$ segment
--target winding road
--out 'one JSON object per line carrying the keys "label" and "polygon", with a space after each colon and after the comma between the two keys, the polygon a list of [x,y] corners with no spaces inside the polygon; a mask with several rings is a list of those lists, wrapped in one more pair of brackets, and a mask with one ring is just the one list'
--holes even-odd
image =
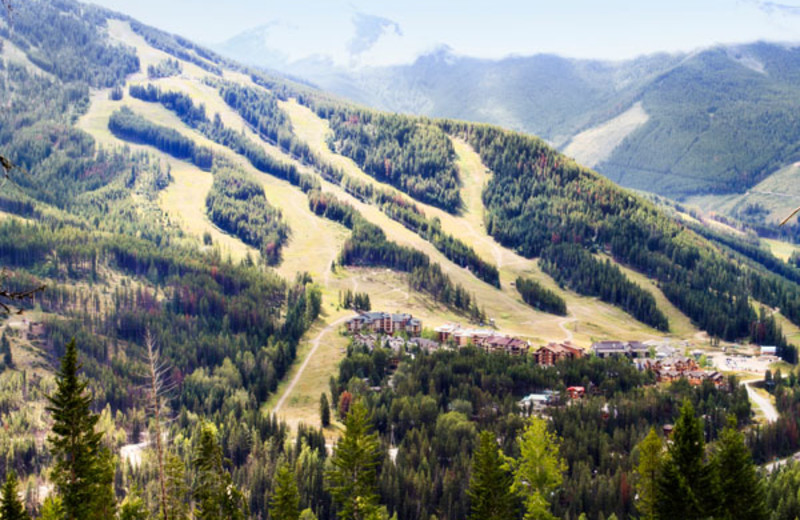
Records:
{"label": "winding road", "polygon": [[350,316],[344,316],[324,327],[312,341],[312,349],[310,350],[298,371],[292,379],[289,385],[284,391],[277,403],[273,411],[277,415],[280,411],[286,400],[293,391],[296,385],[300,380],[306,368],[318,349],[323,336],[332,331],[340,324],[350,318]]}
{"label": "winding road", "polygon": [[742,382],[746,389],[750,399],[763,413],[767,422],[770,423],[777,421],[779,415],[776,409],[769,399],[764,397],[754,390],[751,385],[759,380],[750,380]]}

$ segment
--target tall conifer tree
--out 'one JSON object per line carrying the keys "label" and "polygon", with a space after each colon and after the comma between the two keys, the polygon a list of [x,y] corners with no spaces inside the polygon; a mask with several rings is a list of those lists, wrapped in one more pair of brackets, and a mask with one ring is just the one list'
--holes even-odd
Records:
{"label": "tall conifer tree", "polygon": [[767,518],[765,506],[765,497],[763,485],[756,471],[750,452],[745,444],[744,437],[736,428],[736,418],[730,417],[717,442],[714,459],[720,478],[720,510],[718,517],[725,520],[758,520]]}
{"label": "tall conifer tree", "polygon": [[525,510],[524,520],[538,520],[555,518],[550,511],[550,494],[563,483],[563,474],[567,468],[566,463],[559,454],[559,438],[552,432],[548,431],[547,420],[536,417],[531,419],[527,427],[518,438],[520,449],[520,456],[514,467],[514,483],[512,489],[523,498]]}
{"label": "tall conifer tree", "polygon": [[283,464],[277,469],[275,480],[275,490],[270,502],[269,514],[272,520],[298,520],[300,515],[299,506],[299,494],[295,477],[288,464]]}
{"label": "tall conifer tree", "polygon": [[217,439],[217,430],[211,423],[205,423],[200,428],[200,436],[196,451],[194,462],[196,477],[193,496],[197,506],[194,517],[200,520],[217,520],[223,518],[227,520],[244,520],[250,514],[243,494],[233,485],[231,476],[224,467],[225,461],[221,448]]}
{"label": "tall conifer tree", "polygon": [[661,467],[663,444],[653,427],[638,446],[639,452],[639,463],[636,470],[638,499],[637,508],[644,520],[652,520],[657,518],[656,504],[657,500],[657,485]]}
{"label": "tall conifer tree", "polygon": [[713,463],[705,461],[705,446],[702,423],[695,415],[695,409],[688,400],[682,406],[680,415],[674,426],[671,444],[666,455],[658,481],[658,496],[656,510],[660,518],[668,519],[679,518],[683,520],[704,519],[714,516],[717,506],[719,483]]}
{"label": "tall conifer tree", "polygon": [[0,495],[0,519],[5,520],[30,520],[30,516],[25,509],[24,505],[20,500],[18,494],[18,481],[15,473],[12,469],[8,473]]}
{"label": "tall conifer tree", "polygon": [[483,431],[480,435],[478,446],[473,456],[472,474],[468,493],[471,501],[471,519],[488,520],[505,520],[511,518],[516,518],[517,505],[515,496],[511,491],[513,476],[505,464],[503,456],[499,449],[494,435],[488,431]]}
{"label": "tall conifer tree", "polygon": [[52,477],[62,502],[64,520],[84,520],[103,517],[114,505],[108,503],[109,498],[113,502],[113,492],[109,493],[113,480],[113,471],[107,471],[110,460],[103,452],[101,446],[102,433],[94,430],[99,416],[91,411],[92,396],[87,392],[87,381],[77,375],[81,366],[78,362],[76,345],[74,339],[68,343],[56,379],[56,392],[48,398],[50,404],[47,408],[53,419],[52,435],[48,437],[54,461]]}
{"label": "tall conifer tree", "polygon": [[331,461],[331,468],[328,473],[331,494],[338,507],[339,520],[361,520],[377,514],[377,469],[379,461],[379,442],[376,434],[371,432],[367,409],[357,400],[351,407],[345,419],[345,432],[336,445]]}

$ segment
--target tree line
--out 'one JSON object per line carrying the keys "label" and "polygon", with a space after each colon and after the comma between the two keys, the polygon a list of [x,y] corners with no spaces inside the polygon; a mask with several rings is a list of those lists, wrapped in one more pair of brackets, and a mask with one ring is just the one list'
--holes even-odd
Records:
{"label": "tree line", "polygon": [[339,106],[302,95],[297,98],[299,102],[307,105],[320,116],[328,120],[334,133],[328,145],[336,152],[350,158],[368,174],[381,181],[387,182],[416,199],[453,213],[459,211],[463,203],[459,191],[461,183],[455,163],[455,151],[447,136],[436,126],[409,116],[385,114]]}
{"label": "tree line", "polygon": [[319,186],[319,181],[312,176],[299,172],[295,166],[275,159],[266,154],[262,146],[248,138],[243,133],[237,132],[225,126],[217,113],[212,122],[206,115],[204,105],[195,106],[190,96],[182,93],[170,91],[163,92],[158,88],[149,83],[146,87],[131,85],[129,89],[130,96],[149,102],[157,102],[176,113],[186,124],[195,129],[211,140],[230,149],[234,152],[243,155],[258,170],[288,181],[306,191]]}
{"label": "tree line", "polygon": [[559,285],[566,286],[581,294],[599,297],[603,301],[618,306],[640,321],[662,331],[669,331],[668,320],[656,305],[655,298],[648,292],[629,280],[624,275],[619,268],[607,259],[603,262],[597,259],[586,250],[577,245],[560,243],[546,248],[541,252],[540,263],[543,271],[551,276]]}
{"label": "tree line", "polygon": [[542,311],[561,316],[566,316],[567,312],[566,302],[554,292],[544,287],[537,281],[519,276],[515,282],[515,286],[525,302],[535,308]]}
{"label": "tree line", "polygon": [[211,220],[221,228],[238,237],[244,242],[258,248],[268,265],[277,265],[281,259],[281,249],[290,236],[290,226],[283,219],[281,211],[270,205],[266,198],[263,186],[254,182],[242,173],[230,167],[218,166],[214,172],[214,181],[206,199],[206,209]]}
{"label": "tree line", "polygon": [[264,140],[276,145],[296,159],[313,166],[323,178],[342,187],[349,193],[363,201],[375,204],[391,218],[398,221],[430,242],[449,259],[462,267],[468,267],[476,277],[499,288],[499,273],[495,266],[481,259],[473,249],[462,241],[442,231],[440,223],[435,219],[428,219],[414,203],[386,189],[378,188],[354,178],[321,158],[293,134],[289,120],[277,104],[277,96],[264,90],[222,82],[219,91],[224,100],[242,116]]}
{"label": "tree line", "polygon": [[[685,381],[656,386],[653,373],[639,370],[627,360],[588,358],[564,361],[554,367],[540,367],[530,358],[486,353],[479,349],[440,350],[430,354],[414,349],[395,370],[389,360],[398,355],[389,350],[350,345],[337,377],[331,380],[332,407],[343,418],[357,401],[369,409],[376,433],[386,449],[397,448],[396,456],[380,465],[376,500],[400,519],[434,518],[528,518],[535,505],[537,518],[626,518],[649,517],[647,489],[652,489],[639,470],[647,442],[658,445],[649,475],[664,474],[663,495],[658,495],[658,518],[675,518],[685,505],[667,501],[669,493],[687,493],[686,484],[671,479],[667,465],[674,446],[684,435],[689,415],[694,436],[699,429],[718,455],[730,450],[738,454],[735,464],[721,464],[714,482],[739,478],[751,488],[745,493],[720,489],[704,511],[716,518],[734,518],[739,506],[728,503],[739,493],[749,506],[762,513],[767,484],[759,476],[753,485],[754,466],[740,429],[751,423],[751,410],[746,390],[732,377],[720,389],[709,383],[694,388]],[[567,386],[584,385],[588,396],[570,406],[547,407],[538,421],[527,416],[531,412],[517,403],[527,394],[552,390],[565,396]],[[543,480],[520,479],[518,471],[529,463],[538,468]],[[713,466],[728,456],[716,455],[713,465],[701,448],[702,465]],[[663,425],[674,425],[671,445],[661,433]],[[702,491],[695,482],[689,496],[696,496]],[[545,456],[554,450],[559,454],[555,458]],[[530,463],[531,451],[540,454]]]}
{"label": "tree line", "polygon": [[147,72],[149,80],[157,79],[176,76],[181,74],[183,69],[181,63],[177,59],[167,58],[155,65],[148,65]]}
{"label": "tree line", "polygon": [[150,145],[179,159],[188,160],[203,170],[210,170],[213,162],[213,156],[209,147],[197,146],[193,140],[186,137],[176,130],[171,128],[153,123],[142,116],[133,112],[129,107],[125,106],[115,111],[110,117],[108,124],[109,130],[116,136],[124,140],[139,142]]}

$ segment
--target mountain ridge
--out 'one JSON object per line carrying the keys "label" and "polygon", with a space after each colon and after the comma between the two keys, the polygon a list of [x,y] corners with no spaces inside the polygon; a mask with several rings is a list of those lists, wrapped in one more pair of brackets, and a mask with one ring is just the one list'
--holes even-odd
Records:
{"label": "mountain ridge", "polygon": [[[796,44],[755,42],[747,44],[718,45],[684,53],[647,55],[624,61],[588,60],[565,58],[554,55],[512,56],[494,60],[457,55],[445,47],[423,54],[411,64],[350,70],[327,63],[307,61],[292,71],[321,87],[359,103],[390,111],[491,123],[540,136],[563,151],[583,133],[583,138],[641,102],[649,121],[632,129],[603,153],[607,159],[594,165],[598,171],[623,185],[681,199],[689,196],[739,194],[797,159],[798,132],[795,120],[774,120],[776,110],[784,114],[795,113],[800,65]],[[717,114],[711,125],[704,125],[697,117],[702,110]],[[773,134],[775,144],[757,142],[758,135]]]}

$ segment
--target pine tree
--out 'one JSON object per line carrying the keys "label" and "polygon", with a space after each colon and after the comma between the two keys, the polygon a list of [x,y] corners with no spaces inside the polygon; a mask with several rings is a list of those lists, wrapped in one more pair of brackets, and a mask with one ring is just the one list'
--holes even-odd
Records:
{"label": "pine tree", "polygon": [[196,455],[193,463],[196,474],[193,496],[196,504],[195,518],[202,520],[244,520],[250,514],[243,494],[233,485],[231,476],[224,467],[225,461],[223,457],[222,450],[217,440],[217,431],[215,426],[209,423],[205,423],[200,426],[199,439],[196,449]]}
{"label": "pine tree", "polygon": [[150,516],[146,506],[139,493],[138,489],[134,488],[125,498],[122,503],[120,509],[119,520],[148,520]]}
{"label": "pine tree", "polygon": [[736,418],[730,417],[718,440],[714,456],[714,460],[720,476],[720,510],[718,517],[727,520],[739,519],[744,520],[757,520],[767,518],[765,506],[765,496],[762,482],[757,473],[750,452],[745,444],[744,437],[736,428]]}
{"label": "pine tree", "polygon": [[18,494],[18,481],[15,472],[12,470],[7,473],[5,482],[0,493],[0,519],[5,520],[30,520],[30,516],[25,509],[24,505],[20,500]]}
{"label": "pine tree", "polygon": [[318,518],[310,508],[308,508],[304,510],[300,513],[299,520],[318,520]]}
{"label": "pine tree", "polygon": [[473,455],[472,472],[468,494],[471,500],[470,509],[471,513],[470,518],[484,520],[503,520],[516,517],[516,498],[511,491],[513,477],[506,465],[502,454],[499,449],[494,435],[488,431],[480,433],[479,444]]}
{"label": "pine tree", "polygon": [[274,493],[270,501],[269,513],[271,520],[298,520],[300,515],[299,506],[299,494],[295,477],[288,464],[282,464],[276,472]]}
{"label": "pine tree", "polygon": [[663,464],[657,487],[657,510],[659,518],[671,519],[678,518],[683,520],[704,519],[714,515],[717,504],[718,488],[719,483],[713,463],[705,463],[705,447],[702,423],[695,415],[695,409],[688,400],[682,406],[680,415],[675,424],[669,449]]}
{"label": "pine tree", "polygon": [[566,464],[559,454],[559,441],[555,434],[547,430],[547,421],[537,417],[532,419],[519,438],[520,456],[514,467],[514,483],[511,489],[521,496],[525,504],[525,520],[537,520],[554,518],[549,509],[550,505],[548,499],[550,493],[559,487],[563,480],[563,474],[566,470]]}
{"label": "pine tree", "polygon": [[77,375],[81,366],[77,358],[77,349],[73,338],[68,344],[56,377],[56,393],[48,398],[50,404],[47,408],[53,419],[52,435],[48,437],[54,462],[52,478],[60,496],[64,520],[83,520],[101,517],[111,504],[101,502],[108,500],[107,488],[110,484],[107,469],[108,460],[104,459],[101,449],[101,433],[94,430],[99,417],[89,409],[93,398],[87,392],[87,381]]}
{"label": "pine tree", "polygon": [[39,520],[64,520],[64,512],[61,499],[60,497],[53,495],[49,495],[44,502],[40,513]]}
{"label": "pine tree", "polygon": [[636,470],[638,497],[637,508],[644,520],[654,520],[657,516],[656,506],[657,496],[657,484],[663,449],[663,445],[654,428],[651,428],[649,433],[639,445],[639,463]]}
{"label": "pine tree", "polygon": [[338,506],[338,515],[341,520],[362,520],[377,512],[377,468],[379,461],[379,442],[376,434],[370,432],[368,413],[364,405],[357,401],[351,407],[345,419],[345,432],[336,445],[331,461],[331,468],[327,474],[330,485],[330,492],[334,501]]}
{"label": "pine tree", "polygon": [[113,485],[114,481],[116,467],[115,458],[109,449],[102,445],[98,453],[97,463],[96,479],[93,498],[94,504],[92,514],[89,518],[97,520],[104,520],[115,517],[116,513],[116,499]]}
{"label": "pine tree", "polygon": [[327,394],[323,392],[320,399],[320,408],[321,424],[323,428],[330,426],[330,407],[328,399]]}
{"label": "pine tree", "polygon": [[186,481],[184,462],[176,455],[168,452],[165,463],[165,477],[167,500],[167,518],[170,520],[184,520],[188,517],[189,487]]}

